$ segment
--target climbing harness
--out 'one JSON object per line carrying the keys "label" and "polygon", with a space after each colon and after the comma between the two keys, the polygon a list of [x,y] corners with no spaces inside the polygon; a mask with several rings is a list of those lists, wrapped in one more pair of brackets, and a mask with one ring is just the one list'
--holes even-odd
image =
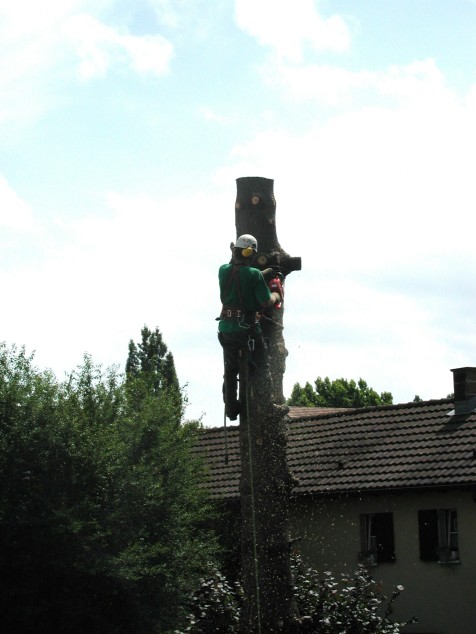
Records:
{"label": "climbing harness", "polygon": [[234,265],[231,271],[225,287],[221,294],[222,303],[227,296],[232,284],[235,283],[240,309],[232,305],[223,304],[220,316],[220,319],[236,322],[241,329],[248,330],[256,323],[258,318],[256,312],[244,309],[245,304],[241,289],[240,276],[240,265]]}
{"label": "climbing harness", "polygon": [[244,311],[240,309],[230,308],[224,306],[220,315],[216,320],[232,321],[237,323],[240,328],[244,330],[249,330],[253,328],[258,321],[258,313],[251,311]]}

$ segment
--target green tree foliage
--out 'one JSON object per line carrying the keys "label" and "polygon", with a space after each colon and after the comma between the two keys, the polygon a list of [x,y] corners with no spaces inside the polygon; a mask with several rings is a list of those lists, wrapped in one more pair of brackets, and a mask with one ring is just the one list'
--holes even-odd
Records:
{"label": "green tree foliage", "polygon": [[129,351],[126,366],[126,375],[129,380],[140,375],[150,381],[150,387],[155,393],[159,393],[161,389],[165,388],[174,389],[179,391],[179,385],[172,353],[168,351],[167,347],[163,340],[162,335],[157,328],[153,332],[145,325],[141,331],[141,342],[137,344],[130,340],[129,345]]}
{"label": "green tree foliage", "polygon": [[172,353],[168,349],[159,330],[152,331],[145,325],[141,331],[141,341],[137,344],[131,339],[129,343],[128,356],[126,363],[126,380],[132,400],[138,406],[141,401],[151,395],[159,395],[166,392],[173,405],[183,414],[186,400],[181,392]]}
{"label": "green tree foliage", "polygon": [[353,408],[392,404],[394,398],[390,392],[383,392],[379,394],[373,389],[367,385],[366,381],[360,378],[357,383],[353,380],[347,380],[342,378],[332,381],[327,377],[323,378],[319,377],[315,380],[313,387],[308,381],[303,388],[298,382],[294,386],[291,395],[287,402],[289,406],[312,407],[332,407]]}
{"label": "green tree foliage", "polygon": [[[61,383],[51,373],[38,371],[25,351],[0,344],[0,528],[1,608],[3,629],[9,632],[69,632],[145,633],[174,631],[184,619],[190,597],[213,554],[214,541],[203,527],[209,514],[204,494],[200,491],[201,467],[188,452],[198,429],[197,423],[182,424],[182,406],[177,407],[178,382],[160,379],[151,390],[151,374],[157,373],[156,358],[147,368],[139,355],[139,366],[126,380],[113,369],[105,372],[86,356],[82,365]],[[172,357],[166,372],[174,370]]]}

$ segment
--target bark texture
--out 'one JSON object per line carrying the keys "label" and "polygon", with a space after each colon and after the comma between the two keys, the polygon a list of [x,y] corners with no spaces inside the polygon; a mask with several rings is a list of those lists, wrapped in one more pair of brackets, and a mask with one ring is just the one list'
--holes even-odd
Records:
{"label": "bark texture", "polygon": [[[242,633],[292,632],[295,628],[295,620],[290,559],[291,544],[288,517],[290,497],[294,481],[287,466],[286,447],[286,434],[287,408],[284,401],[282,385],[287,353],[283,335],[284,302],[280,309],[271,309],[269,319],[261,320],[264,335],[268,342],[268,349],[262,352],[243,351],[240,366],[240,400],[242,407],[240,418],[240,439],[241,471],[240,490],[242,521],[242,569],[244,593],[244,606],[241,625]],[[279,245],[276,230],[276,203],[273,190],[273,180],[259,177],[237,178],[237,196],[235,208],[235,220],[237,236],[247,233],[251,234],[258,240],[258,256],[253,264],[262,270],[270,266],[278,267],[285,275],[300,268],[300,258],[291,258]]]}

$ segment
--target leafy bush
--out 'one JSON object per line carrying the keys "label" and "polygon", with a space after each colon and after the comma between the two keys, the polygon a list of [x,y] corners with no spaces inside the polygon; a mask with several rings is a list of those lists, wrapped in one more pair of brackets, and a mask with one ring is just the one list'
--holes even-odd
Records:
{"label": "leafy bush", "polygon": [[239,632],[239,625],[242,591],[239,582],[231,584],[216,567],[212,565],[208,575],[200,580],[200,586],[193,596],[191,602],[188,626],[185,631],[195,634],[233,634]]}
{"label": "leafy bush", "polygon": [[321,575],[311,568],[305,566],[299,556],[293,560],[293,572],[295,587],[295,597],[302,624],[301,632],[319,632],[319,634],[398,634],[402,628],[417,621],[413,618],[405,622],[394,622],[391,618],[394,602],[403,590],[403,586],[396,586],[390,597],[386,597],[377,583],[364,566],[360,565],[354,574],[341,574],[338,582],[331,572],[325,572]]}
{"label": "leafy bush", "polygon": [[[417,621],[413,618],[405,622],[394,622],[391,617],[394,602],[404,589],[397,585],[390,597],[386,597],[379,586],[364,566],[359,566],[354,575],[342,574],[338,582],[330,571],[320,575],[313,569],[304,565],[302,559],[296,555],[292,563],[294,582],[294,595],[299,616],[295,632],[315,634],[399,634],[404,627]],[[214,568],[207,578],[201,580],[200,589],[194,594],[188,626],[185,631],[194,634],[233,634],[239,632],[242,591],[239,583],[232,585]]]}

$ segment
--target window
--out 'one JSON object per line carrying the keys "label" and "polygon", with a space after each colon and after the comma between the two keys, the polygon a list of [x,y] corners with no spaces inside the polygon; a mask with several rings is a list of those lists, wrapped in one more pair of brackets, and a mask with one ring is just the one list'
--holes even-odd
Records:
{"label": "window", "polygon": [[360,516],[361,537],[361,545],[360,560],[371,565],[376,565],[383,562],[391,562],[395,561],[394,533],[393,524],[393,513],[382,513],[368,514]]}
{"label": "window", "polygon": [[457,513],[455,509],[432,509],[430,510],[421,510],[418,515],[419,533],[420,557],[421,561],[437,561],[440,563],[459,563],[459,557],[458,534]]}

